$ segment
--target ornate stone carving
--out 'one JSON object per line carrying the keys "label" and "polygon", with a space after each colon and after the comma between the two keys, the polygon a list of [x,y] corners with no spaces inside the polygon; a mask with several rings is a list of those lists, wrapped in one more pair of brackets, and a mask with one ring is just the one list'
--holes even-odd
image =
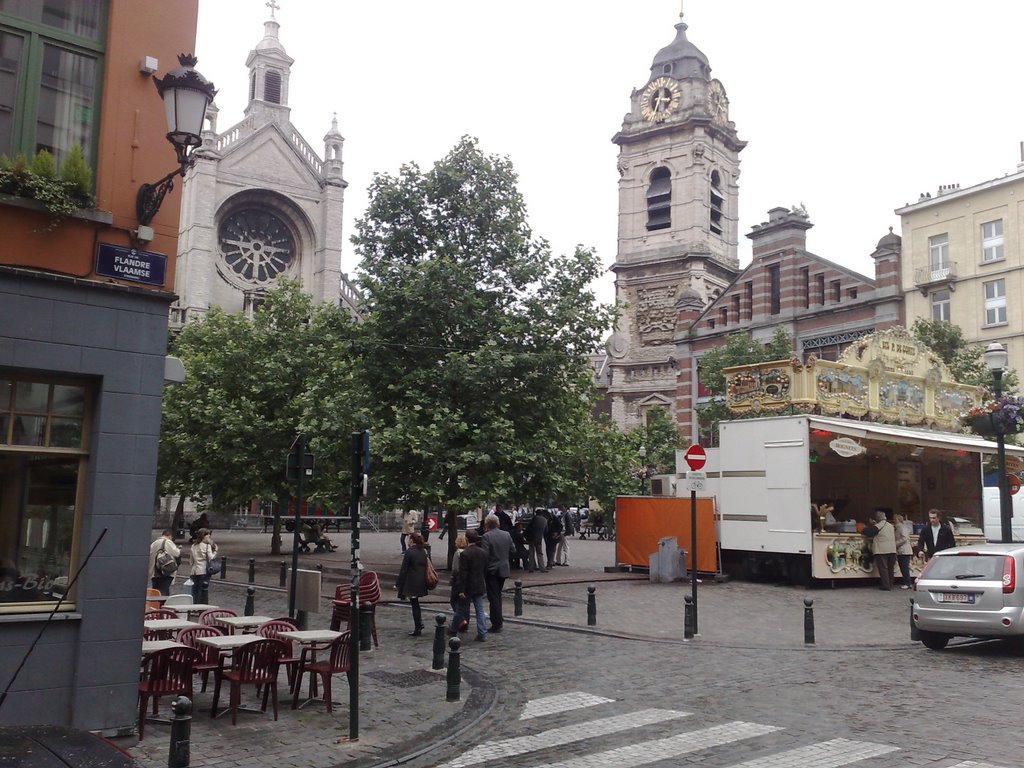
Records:
{"label": "ornate stone carving", "polygon": [[641,288],[637,290],[636,322],[642,346],[656,346],[670,344],[675,330],[676,316],[675,302],[677,291],[677,286],[665,286],[653,288]]}

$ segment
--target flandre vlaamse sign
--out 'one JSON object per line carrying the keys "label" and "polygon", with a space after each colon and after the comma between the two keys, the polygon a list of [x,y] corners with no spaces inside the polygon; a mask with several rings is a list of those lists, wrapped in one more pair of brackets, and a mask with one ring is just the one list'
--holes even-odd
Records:
{"label": "flandre vlaamse sign", "polygon": [[96,274],[135,282],[163,286],[165,278],[166,255],[105,243],[100,243],[97,248],[96,263]]}

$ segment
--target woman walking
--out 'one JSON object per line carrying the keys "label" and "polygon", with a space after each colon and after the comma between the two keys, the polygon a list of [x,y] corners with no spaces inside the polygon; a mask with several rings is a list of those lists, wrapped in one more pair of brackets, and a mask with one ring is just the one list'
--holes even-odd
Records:
{"label": "woman walking", "polygon": [[217,554],[217,545],[212,541],[210,529],[201,528],[196,531],[195,540],[191,547],[191,568],[190,572],[192,584],[191,591],[194,603],[202,603],[204,592],[208,594],[209,581],[208,568],[210,563]]}
{"label": "woman walking", "polygon": [[425,542],[421,534],[413,531],[408,537],[411,544],[406,551],[403,558],[396,586],[399,599],[408,598],[411,604],[414,629],[409,636],[420,636],[424,627],[422,620],[419,599],[427,594],[426,577],[427,554],[425,550]]}

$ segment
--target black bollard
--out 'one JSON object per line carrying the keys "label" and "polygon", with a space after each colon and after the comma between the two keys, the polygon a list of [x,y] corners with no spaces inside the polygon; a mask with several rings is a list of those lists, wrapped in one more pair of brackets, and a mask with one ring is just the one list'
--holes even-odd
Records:
{"label": "black bollard", "polygon": [[374,608],[366,603],[361,603],[359,607],[360,637],[360,651],[372,651],[371,612]]}
{"label": "black bollard", "polygon": [[597,626],[596,587],[591,585],[587,587],[588,594],[587,613],[587,622],[588,626]]}
{"label": "black bollard", "polygon": [[322,563],[317,563],[315,567],[316,570],[322,574],[323,572],[324,567]]}
{"label": "black bollard", "polygon": [[445,639],[446,631],[445,625],[446,621],[445,614],[441,613],[437,613],[435,617],[436,626],[433,647],[432,669],[437,670],[444,668]]}
{"label": "black bollard", "polygon": [[920,641],[920,632],[914,620],[914,610],[915,602],[914,598],[910,598],[910,639],[913,641]]}
{"label": "black bollard", "polygon": [[203,581],[201,590],[200,595],[200,603],[205,604],[209,604],[209,585],[212,577],[207,576]]}
{"label": "black bollard", "polygon": [[287,583],[287,566],[286,561],[280,561],[279,586],[282,588],[286,587]]}
{"label": "black bollard", "polygon": [[308,613],[303,610],[296,610],[295,621],[298,630],[305,631],[309,629],[308,622]]}
{"label": "black bollard", "polygon": [[243,615],[249,616],[255,615],[254,603],[255,589],[254,587],[248,587],[246,591],[247,593],[246,600],[244,608]]}
{"label": "black bollard", "polygon": [[228,564],[228,558],[225,556],[221,556],[221,564],[220,579],[224,580],[226,579]]}
{"label": "black bollard", "polygon": [[248,562],[248,583],[254,583],[255,579],[255,568],[256,562],[254,558],[250,558]]}
{"label": "black bollard", "polygon": [[448,641],[449,649],[450,647],[447,675],[447,682],[446,701],[460,701],[461,670],[460,667],[460,650],[461,640],[457,637],[453,637]]}
{"label": "black bollard", "polygon": [[514,616],[523,616],[523,600],[522,581],[517,579],[514,583]]}
{"label": "black bollard", "polygon": [[805,607],[804,610],[804,643],[810,645],[815,644],[815,636],[813,610],[813,599],[809,598],[804,598],[803,602]]}
{"label": "black bollard", "polygon": [[173,715],[171,722],[170,745],[168,763],[168,768],[188,768],[190,764],[190,732],[192,703],[186,696],[178,696],[171,702],[171,708]]}
{"label": "black bollard", "polygon": [[689,640],[694,637],[693,614],[693,600],[690,594],[684,596],[684,639]]}

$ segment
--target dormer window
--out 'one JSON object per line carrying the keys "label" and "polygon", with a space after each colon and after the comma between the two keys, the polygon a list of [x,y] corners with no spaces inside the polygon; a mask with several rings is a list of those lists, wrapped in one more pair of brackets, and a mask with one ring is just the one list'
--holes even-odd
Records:
{"label": "dormer window", "polygon": [[724,196],[721,190],[721,177],[717,171],[712,171],[710,182],[710,209],[709,228],[712,233],[719,235],[723,234],[723,224]]}
{"label": "dormer window", "polygon": [[662,75],[671,75],[673,71],[673,63],[666,63],[662,65]]}
{"label": "dormer window", "polygon": [[659,167],[652,172],[650,179],[650,184],[646,194],[648,213],[647,230],[655,230],[669,228],[671,224],[671,174],[667,168]]}
{"label": "dormer window", "polygon": [[270,103],[281,104],[281,77],[280,73],[273,71],[267,71],[265,75],[264,88],[264,100]]}

